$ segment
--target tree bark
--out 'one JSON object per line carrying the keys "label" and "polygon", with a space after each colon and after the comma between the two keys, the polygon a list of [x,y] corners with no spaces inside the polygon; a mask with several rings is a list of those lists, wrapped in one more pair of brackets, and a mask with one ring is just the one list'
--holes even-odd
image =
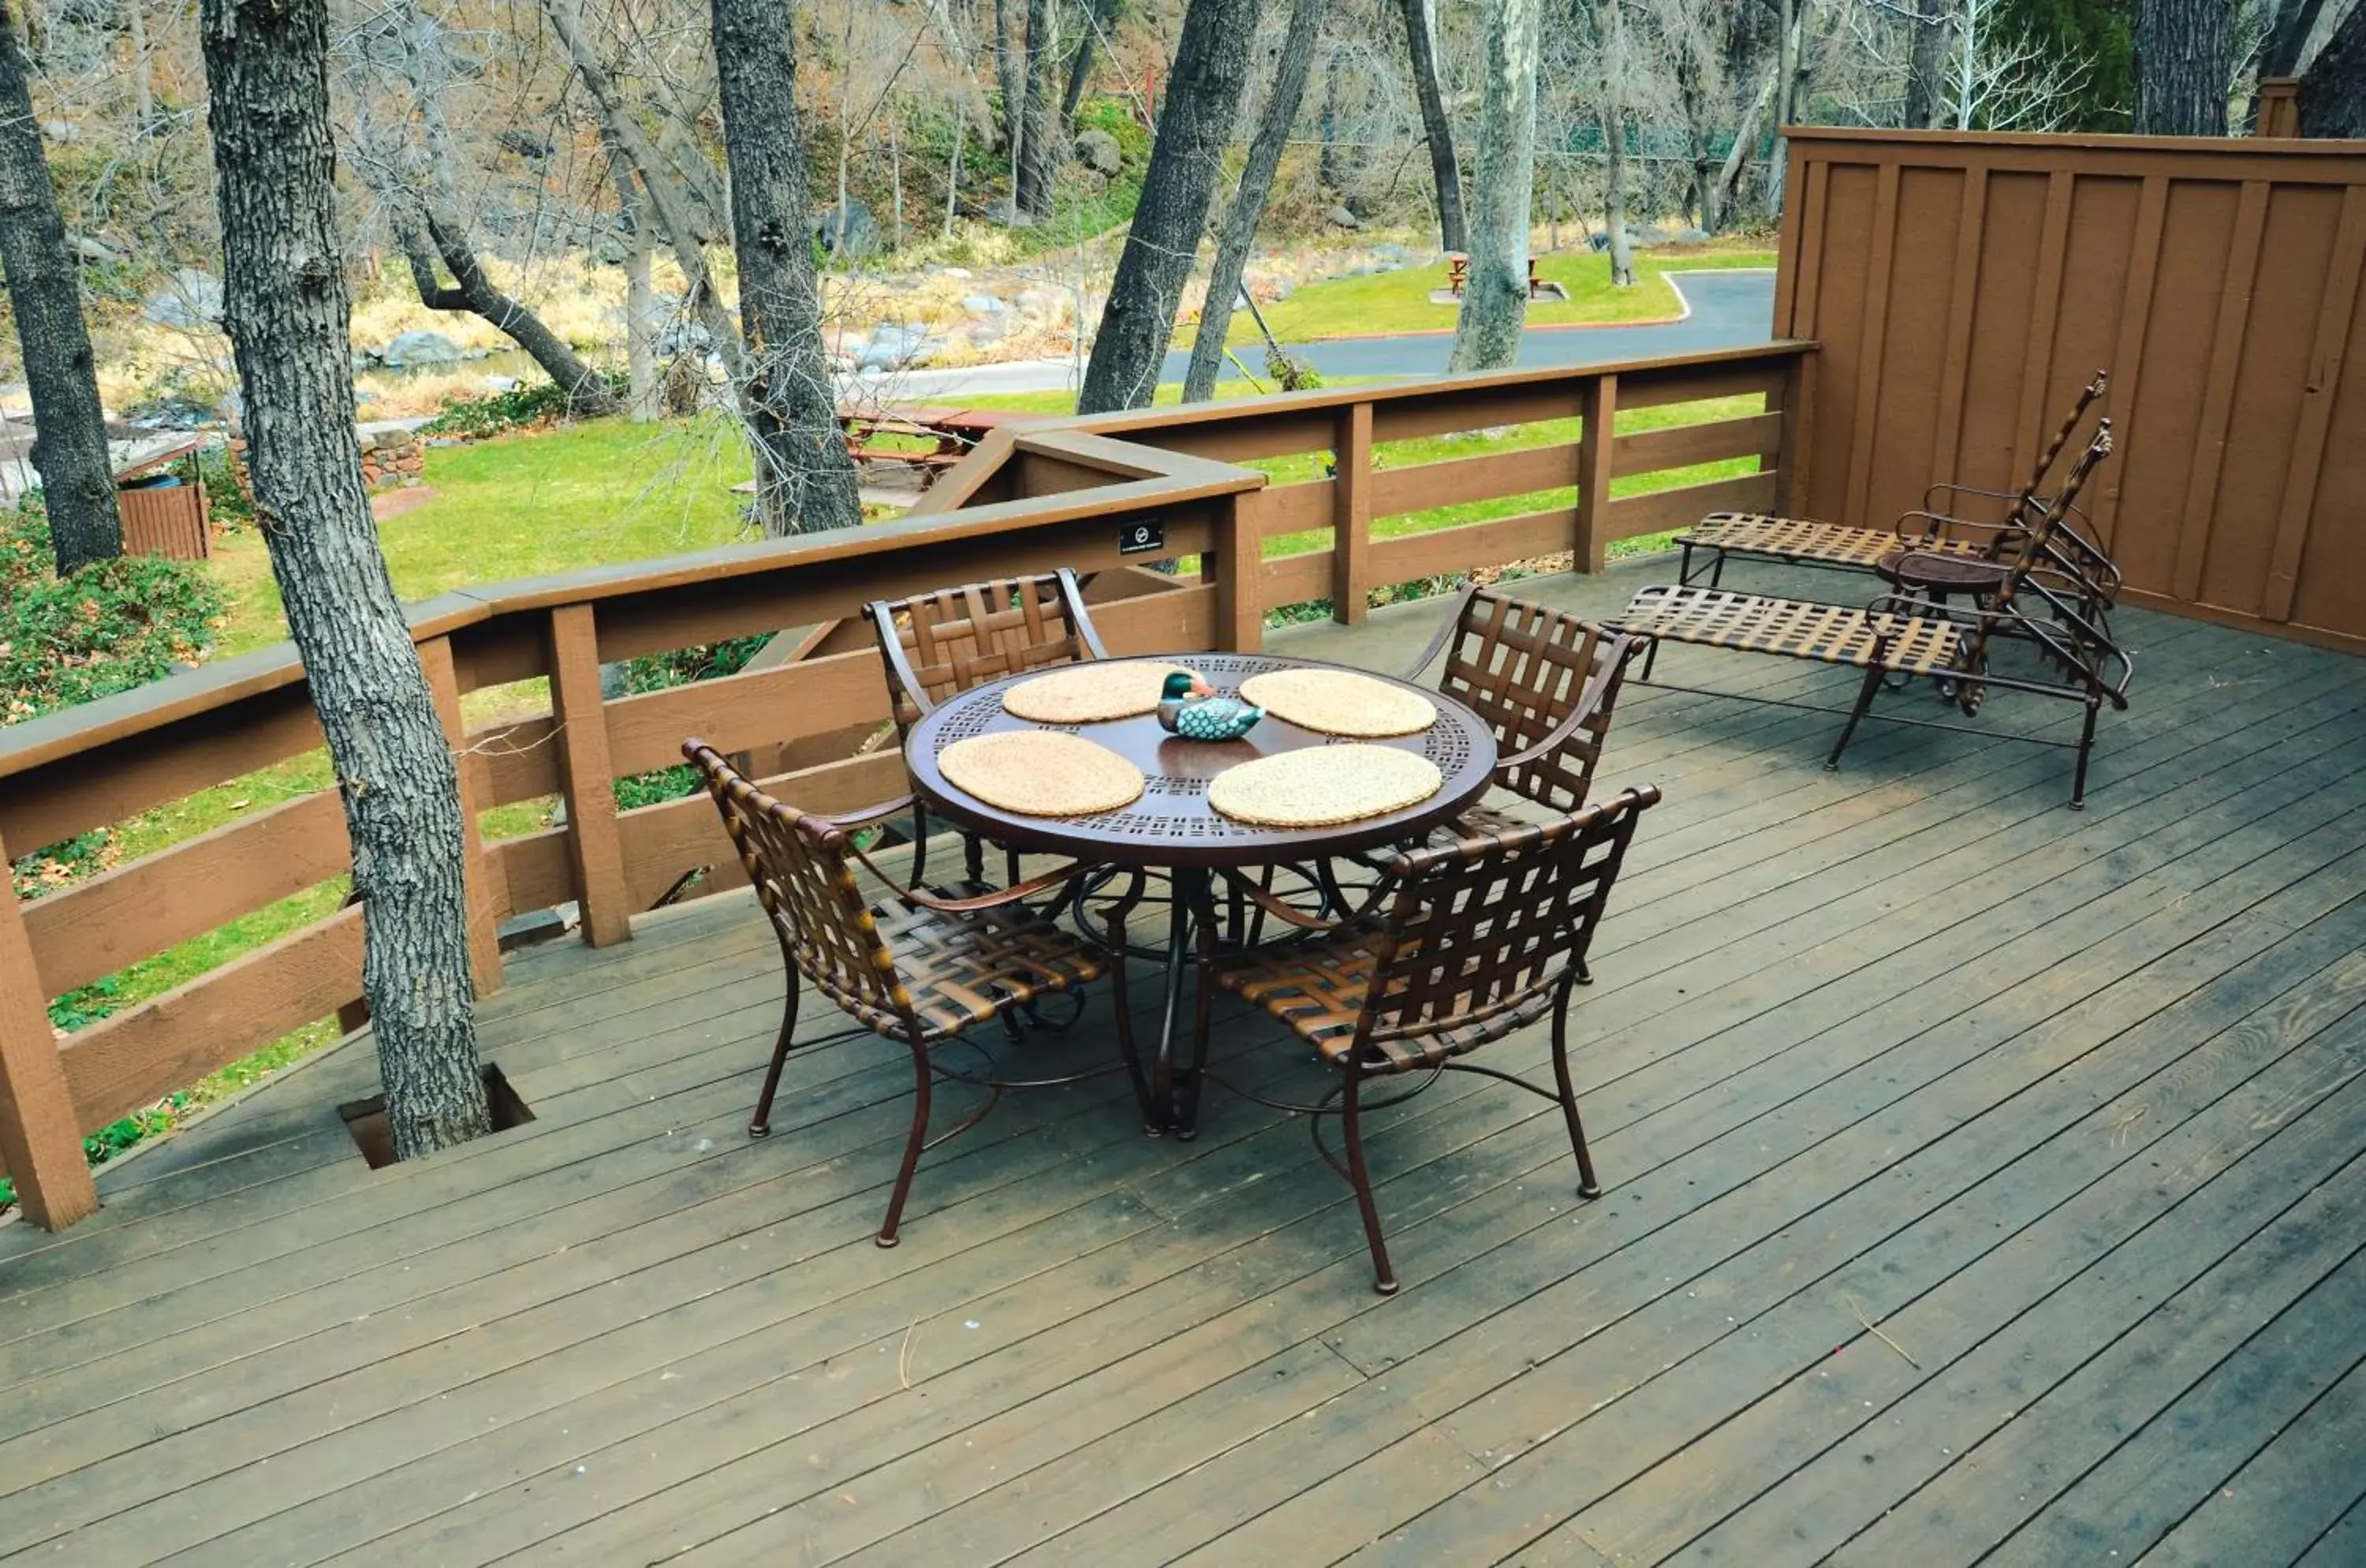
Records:
{"label": "tree bark", "polygon": [[1713,186],[1719,197],[1715,220],[1704,224],[1713,232],[1719,231],[1725,220],[1741,210],[1741,187],[1754,146],[1760,119],[1771,102],[1781,66],[1780,51],[1736,130],[1735,138]]}
{"label": "tree bark", "polygon": [[[580,417],[603,417],[618,412],[617,400],[605,381],[530,309],[493,286],[458,227],[429,210],[399,220],[398,234],[422,304],[435,310],[473,313],[508,336],[537,364],[567,396],[569,412]],[[437,255],[453,276],[455,287],[442,287],[434,274]]]}
{"label": "tree bark", "polygon": [[1193,263],[1221,164],[1240,108],[1258,0],[1189,0],[1160,110],[1149,166],[1082,382],[1078,402],[1080,413],[1149,406],[1166,350],[1181,290]]}
{"label": "tree bark", "polygon": [[1611,281],[1614,288],[1631,288],[1635,281],[1631,247],[1627,227],[1624,81],[1623,9],[1621,0],[1604,0],[1603,37],[1606,69],[1602,98],[1602,124],[1606,147],[1606,231]]}
{"label": "tree bark", "polygon": [[1947,86],[1954,29],[1952,7],[1945,0],[1921,0],[1921,12],[1931,19],[1907,22],[1911,30],[1903,119],[1906,129],[1935,129],[1947,123]]}
{"label": "tree bark", "polygon": [[2285,77],[2301,72],[2302,54],[2321,14],[2324,0],[2279,0],[2268,37],[2262,42],[2259,53],[2259,75],[2262,78]]}
{"label": "tree bark", "polygon": [[626,284],[625,325],[627,376],[627,408],[633,423],[648,423],[657,417],[659,395],[654,363],[657,310],[651,274],[652,247],[646,209],[632,172],[621,156],[611,156],[611,175],[619,198],[619,215],[626,247],[623,264]]}
{"label": "tree bark", "polygon": [[1800,67],[1802,36],[1809,0],[1780,0],[1776,83],[1774,92],[1774,139],[1764,184],[1768,218],[1779,217],[1783,208],[1785,184],[1787,176],[1787,140],[1783,131],[1793,120],[1795,94]]}
{"label": "tree bark", "polygon": [[2135,28],[2135,131],[2144,135],[2225,136],[2226,131],[2234,6],[2229,0],[2138,0]]}
{"label": "tree bark", "polygon": [[1294,0],[1268,100],[1250,147],[1240,183],[1226,213],[1185,381],[1183,401],[1205,400],[1211,396],[1220,369],[1233,307],[1280,160],[1300,109],[1321,29],[1325,0]]}
{"label": "tree bark", "polygon": [[1687,161],[1687,210],[1695,225],[1711,232],[1716,228],[1716,197],[1713,186],[1714,161],[1709,151],[1709,113],[1698,51],[1689,39],[1675,40],[1674,77],[1685,129]]}
{"label": "tree bark", "polygon": [[1071,61],[1062,103],[1061,122],[1064,130],[1073,135],[1076,118],[1088,84],[1101,30],[1110,26],[1118,0],[1091,0],[1086,8],[1078,46]]}
{"label": "tree bark", "polygon": [[1539,0],[1496,0],[1489,11],[1468,275],[1448,368],[1454,372],[1505,367],[1516,363],[1528,299],[1527,270],[1536,119],[1536,86],[1541,9]]}
{"label": "tree bark", "polygon": [[1018,209],[1037,219],[1050,216],[1052,202],[1052,186],[1058,161],[1048,126],[1048,96],[1051,64],[1048,35],[1051,28],[1051,0],[1029,0],[1021,116],[1025,127],[1022,160],[1016,169]]}
{"label": "tree bark", "polygon": [[366,933],[363,973],[395,1154],[405,1160],[490,1132],[490,1114],[477,1057],[464,875],[464,836],[455,762],[377,538],[361,476],[350,367],[349,308],[337,232],[326,69],[328,22],[325,0],[202,0],[200,17],[224,254],[224,321],[240,377],[257,516],[339,782]]}
{"label": "tree bark", "polygon": [[769,535],[804,534],[861,525],[859,479],[837,417],[835,391],[821,338],[821,311],[812,253],[806,166],[794,99],[794,24],[789,0],[711,0],[711,19],[718,75],[748,369],[741,400],[757,457],[758,516]]}
{"label": "tree bark", "polygon": [[1451,252],[1466,252],[1470,244],[1451,130],[1445,109],[1436,65],[1435,42],[1425,0],[1400,0],[1408,37],[1409,56],[1432,166],[1443,249]]}
{"label": "tree bark", "polygon": [[0,0],[0,256],[25,367],[37,428],[32,460],[41,481],[48,526],[60,576],[123,553],[120,523],[91,344],[80,302],[77,269],[67,239],[29,95],[29,67],[4,0]]}
{"label": "tree bark", "polygon": [[1018,0],[993,0],[994,52],[997,77],[1000,94],[1005,148],[1008,154],[1011,184],[1011,214],[1024,210],[1021,202],[1028,135],[1024,43],[1013,26],[1013,12]]}
{"label": "tree bark", "polygon": [[2298,103],[2301,134],[2309,137],[2357,138],[2366,135],[2366,4],[2352,8],[2339,22],[2301,80]]}

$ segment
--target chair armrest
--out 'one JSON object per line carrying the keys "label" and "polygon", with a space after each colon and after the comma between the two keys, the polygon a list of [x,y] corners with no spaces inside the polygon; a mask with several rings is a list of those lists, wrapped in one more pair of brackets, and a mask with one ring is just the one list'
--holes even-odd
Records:
{"label": "chair armrest", "polygon": [[1422,675],[1442,652],[1460,627],[1465,611],[1478,590],[1476,583],[1465,578],[1448,615],[1423,651],[1405,671],[1403,680],[1417,682]]}
{"label": "chair armrest", "polygon": [[1988,536],[1991,547],[2002,537],[2025,533],[2027,528],[2016,522],[1989,523],[1959,517],[1946,513],[1924,509],[1916,509],[1901,513],[1893,527],[1901,541],[1930,540],[1948,537],[1960,531]]}
{"label": "chair armrest", "polygon": [[915,795],[908,793],[888,801],[839,814],[813,814],[833,828],[842,829],[863,826],[888,818],[911,812],[916,803]]}
{"label": "chair armrest", "polygon": [[1570,712],[1539,741],[1508,757],[1499,757],[1494,770],[1497,774],[1505,774],[1536,762],[1561,749],[1572,734],[1600,711],[1614,682],[1621,677],[1626,663],[1652,641],[1649,633],[1619,633],[1600,654],[1600,669],[1589,677],[1588,685]]}

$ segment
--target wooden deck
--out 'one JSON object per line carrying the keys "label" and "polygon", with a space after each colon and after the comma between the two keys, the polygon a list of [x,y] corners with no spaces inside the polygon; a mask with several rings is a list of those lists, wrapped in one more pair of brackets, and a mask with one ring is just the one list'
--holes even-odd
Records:
{"label": "wooden deck", "polygon": [[[535,1111],[532,1124],[429,1161],[368,1172],[333,1112],[372,1087],[366,1047],[335,1052],[101,1178],[106,1211],[65,1235],[0,1229],[0,1555],[76,1564],[582,1563],[1376,1563],[2358,1564],[2366,1540],[2366,663],[2201,624],[2129,614],[2136,708],[2105,719],[2089,809],[2067,810],[2068,753],[1986,738],[1872,727],[1836,775],[1820,769],[1836,718],[1639,689],[1622,705],[1602,781],[1661,783],[1577,1010],[1584,1106],[1608,1193],[1583,1205],[1551,1108],[1485,1081],[1445,1081],[1371,1133],[1403,1294],[1375,1298],[1353,1205],[1294,1119],[1213,1093],[1195,1144],[1143,1138],[1118,1080],[1019,1098],[925,1161],[899,1249],[871,1246],[909,1091],[902,1054],[854,1041],[797,1058],[769,1142],[741,1135],[780,1001],[776,951],[742,893],[650,919],[628,947],[522,954],[484,1011],[484,1042]],[[1844,695],[1849,673],[1676,648],[1660,672],[1816,700]],[[1276,639],[1292,649],[1393,668],[1430,628],[1434,605]],[[1216,1033],[1234,1075],[1277,1089],[1325,1082],[1321,1070],[1234,1010]],[[2072,731],[2074,705],[2002,696],[1987,721]],[[1637,577],[1549,587],[1599,613]],[[1539,1040],[1491,1047],[1497,1066],[1540,1065]],[[1053,1052],[1102,1049],[1090,1019]]]}

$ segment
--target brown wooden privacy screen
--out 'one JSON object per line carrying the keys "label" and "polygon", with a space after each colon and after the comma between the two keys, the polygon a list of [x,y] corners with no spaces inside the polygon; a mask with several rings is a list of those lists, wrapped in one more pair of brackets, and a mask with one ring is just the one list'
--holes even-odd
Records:
{"label": "brown wooden privacy screen", "polygon": [[[1367,587],[1569,549],[1595,563],[1608,541],[1677,526],[1715,507],[1771,505],[1797,425],[1799,384],[1813,344],[1786,344],[1720,354],[1250,400],[1002,430],[926,497],[927,513],[893,525],[453,592],[413,610],[413,632],[462,765],[474,954],[481,988],[501,984],[498,924],[513,914],[577,901],[587,941],[610,943],[699,867],[727,867],[692,895],[733,886],[731,850],[704,796],[618,811],[611,781],[675,762],[687,734],[752,756],[769,788],[807,809],[839,810],[893,796],[904,787],[899,755],[857,749],[887,720],[884,680],[856,612],[869,599],[1064,564],[1092,574],[1096,620],[1114,652],[1256,649],[1268,607],[1334,594],[1341,619],[1361,619]],[[49,1027],[48,1000],[345,873],[350,861],[338,800],[327,791],[298,797],[27,904],[0,886],[0,1155],[35,1221],[63,1225],[96,1206],[79,1136],[358,998],[362,920],[351,908],[247,953],[165,995],[63,1037]],[[20,855],[317,749],[321,741],[299,667],[281,647],[0,732],[0,852]],[[783,627],[814,626],[791,660],[724,680],[604,701],[601,662]],[[1584,415],[1576,441],[1396,468],[1373,457],[1389,441]],[[1372,520],[1422,509],[1556,491],[1539,509],[1399,539],[1376,538]],[[465,694],[538,678],[549,680],[550,714],[470,730],[461,717]],[[1741,395],[1765,402],[1682,427],[1617,433],[1617,411]],[[564,798],[566,825],[489,843],[474,832],[487,808],[553,795]],[[1120,538],[1144,525],[1162,530],[1161,555],[1199,558],[1196,577],[1139,570]],[[1235,460],[1335,453],[1336,476],[1278,485]],[[1266,539],[1327,527],[1323,548],[1268,560]],[[1754,471],[1690,483],[1675,469],[1735,458]],[[1657,474],[1675,487],[1613,499],[1613,477]]]}
{"label": "brown wooden privacy screen", "polygon": [[1791,139],[1795,201],[1783,228],[1775,333],[1818,340],[1798,483],[1812,515],[1879,524],[1919,503],[1934,476],[2006,488],[2020,483],[2047,426],[2099,367],[2113,376],[2107,406],[2123,435],[2095,516],[2137,600],[2357,650],[2366,649],[2366,375],[2344,376],[2350,344],[2366,351],[2360,284],[2366,243],[2366,143],[1797,130]]}

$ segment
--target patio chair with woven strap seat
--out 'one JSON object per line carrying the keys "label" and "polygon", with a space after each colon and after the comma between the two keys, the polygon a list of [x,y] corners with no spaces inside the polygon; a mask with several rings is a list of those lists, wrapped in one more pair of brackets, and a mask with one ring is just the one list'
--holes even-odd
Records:
{"label": "patio chair with woven strap seat", "polygon": [[[2112,422],[2104,418],[2034,527],[2020,534],[1996,581],[1973,607],[1949,607],[1904,594],[1889,594],[1861,607],[1741,592],[1699,585],[1653,585],[1639,591],[1616,624],[1655,641],[1640,677],[1649,681],[1661,642],[1672,642],[1816,660],[1864,670],[1865,679],[1826,765],[1833,770],[1885,679],[1933,676],[1966,716],[1977,715],[1991,686],[2080,700],[2086,705],[2071,804],[2081,806],[2097,716],[2104,702],[2124,710],[2132,663],[2090,605],[2080,551],[2063,521],[2092,470],[2112,448]],[[1989,649],[2000,642],[2029,645],[2053,673],[2046,679],[2000,674],[1989,669]]]}
{"label": "patio chair with woven strap seat", "polygon": [[[787,990],[784,1015],[749,1129],[750,1138],[768,1136],[772,1105],[795,1033],[802,977],[866,1030],[909,1048],[916,1079],[912,1120],[878,1244],[892,1247],[920,1155],[983,1120],[1006,1089],[1066,1084],[1124,1067],[1147,1114],[1147,1089],[1131,1031],[1122,964],[1110,962],[1029,908],[1022,900],[1073,878],[1082,868],[1072,865],[990,895],[963,898],[900,885],[873,863],[854,837],[856,829],[908,809],[908,800],[837,817],[801,812],[756,789],[711,748],[693,738],[682,747],[712,795],[783,952]],[[1112,985],[1121,1059],[1105,1066],[1056,1077],[1021,1079],[957,1071],[937,1060],[933,1051],[976,1025],[999,1021],[1016,1036],[1010,1013],[1050,993],[1081,998],[1081,987],[1106,975]],[[933,1139],[929,1134],[933,1083],[941,1077],[983,1087],[988,1094],[977,1110]],[[859,861],[886,885],[887,897],[874,901],[864,895],[853,869]]]}
{"label": "patio chair with woven strap seat", "polygon": [[[1046,667],[1109,658],[1087,612],[1078,581],[1071,570],[1063,567],[1053,573],[966,584],[865,606],[882,654],[899,745],[918,721],[944,701],[988,682]],[[917,800],[912,807],[916,882],[924,873],[929,825]],[[983,885],[983,842],[977,834],[963,833],[967,880]],[[1020,880],[1017,856],[1006,854],[1009,882]]]}
{"label": "patio chair with woven strap seat", "polygon": [[[2018,491],[1992,491],[1943,479],[1927,489],[1922,508],[1903,513],[1890,528],[1869,528],[1774,514],[1730,512],[1713,513],[1675,537],[1680,549],[1679,583],[1696,583],[1705,562],[1707,586],[1720,586],[1727,558],[1738,557],[1782,563],[1876,572],[1906,550],[1999,562],[2010,555],[2019,536],[2039,524],[2048,507],[2043,488],[2085,416],[2108,386],[2108,373],[2098,370],[2038,457],[2026,485]],[[2000,521],[1983,523],[1955,514],[1966,497],[2002,503]],[[2112,591],[2117,588],[2116,570],[2110,571]]]}
{"label": "patio chair with woven strap seat", "polygon": [[[1414,1074],[1465,1070],[1513,1083],[1560,1106],[1578,1168],[1581,1198],[1601,1193],[1580,1117],[1568,1060],[1568,1005],[1639,815],[1661,796],[1649,785],[1571,814],[1407,852],[1390,867],[1393,889],[1383,919],[1356,921],[1307,942],[1251,950],[1217,966],[1213,980],[1285,1023],[1342,1077],[1338,1085],[1309,1111],[1318,1150],[1356,1192],[1380,1293],[1396,1291],[1362,1141],[1363,1084],[1370,1078]],[[1549,1016],[1553,1089],[1460,1057]],[[1335,1109],[1342,1120],[1344,1164],[1322,1141],[1322,1116]]]}

